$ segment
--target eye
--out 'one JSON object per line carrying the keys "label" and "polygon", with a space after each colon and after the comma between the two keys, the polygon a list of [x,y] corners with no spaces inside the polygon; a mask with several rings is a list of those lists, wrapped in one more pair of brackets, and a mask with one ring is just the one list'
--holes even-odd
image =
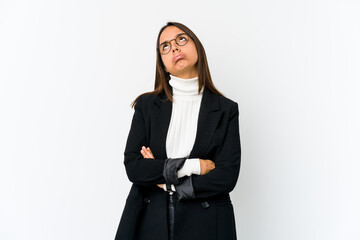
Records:
{"label": "eye", "polygon": [[164,50],[168,47],[168,44],[166,43],[164,44],[163,44],[161,48]]}
{"label": "eye", "polygon": [[179,41],[186,41],[186,38],[182,36],[180,36],[179,39]]}

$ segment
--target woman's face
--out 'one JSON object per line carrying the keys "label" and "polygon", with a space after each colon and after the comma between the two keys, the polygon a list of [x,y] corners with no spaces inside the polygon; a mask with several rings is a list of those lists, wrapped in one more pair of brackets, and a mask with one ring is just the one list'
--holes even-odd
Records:
{"label": "woman's face", "polygon": [[[178,77],[187,79],[188,78],[193,78],[198,76],[196,65],[197,61],[198,61],[198,57],[195,44],[191,37],[189,37],[189,40],[186,45],[180,46],[177,45],[174,40],[170,42],[171,46],[170,52],[164,55],[160,54],[163,62],[165,66],[165,70],[171,74]],[[179,33],[183,33],[185,32],[174,26],[170,26],[165,28],[161,34],[159,40],[159,45],[165,41],[169,41],[176,38]],[[179,59],[175,57],[179,55],[183,57]]]}

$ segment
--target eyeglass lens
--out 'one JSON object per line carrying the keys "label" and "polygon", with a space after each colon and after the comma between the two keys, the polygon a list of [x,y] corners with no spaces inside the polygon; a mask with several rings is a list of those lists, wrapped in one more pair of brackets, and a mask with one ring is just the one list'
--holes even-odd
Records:
{"label": "eyeglass lens", "polygon": [[[182,46],[186,44],[189,40],[189,36],[185,34],[180,34],[175,40],[176,44],[180,46]],[[167,54],[171,49],[171,44],[169,42],[165,42],[159,46],[160,53],[163,54]]]}

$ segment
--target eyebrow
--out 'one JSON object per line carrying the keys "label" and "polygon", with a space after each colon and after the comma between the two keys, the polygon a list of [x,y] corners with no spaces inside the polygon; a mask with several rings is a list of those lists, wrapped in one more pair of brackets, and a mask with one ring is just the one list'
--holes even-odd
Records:
{"label": "eyebrow", "polygon": [[[178,34],[177,34],[175,38],[175,39],[180,35],[185,34],[185,32],[183,32]],[[167,41],[163,41],[163,42],[158,45],[160,45],[166,42],[169,42]]]}

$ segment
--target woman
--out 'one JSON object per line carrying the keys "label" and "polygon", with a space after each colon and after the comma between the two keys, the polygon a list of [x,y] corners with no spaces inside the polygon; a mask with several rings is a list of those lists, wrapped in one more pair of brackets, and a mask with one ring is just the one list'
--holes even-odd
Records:
{"label": "woman", "polygon": [[241,150],[240,145],[238,104],[222,95],[215,87],[212,82],[206,58],[205,50],[196,35],[185,25],[175,22],[169,22],[160,30],[157,40],[157,54],[155,90],[140,95],[133,102],[135,110],[124,153],[124,163],[129,180],[133,183],[127,198],[115,239],[120,240],[223,240],[236,239],[235,218],[232,204],[229,193],[234,189],[239,175]]}

